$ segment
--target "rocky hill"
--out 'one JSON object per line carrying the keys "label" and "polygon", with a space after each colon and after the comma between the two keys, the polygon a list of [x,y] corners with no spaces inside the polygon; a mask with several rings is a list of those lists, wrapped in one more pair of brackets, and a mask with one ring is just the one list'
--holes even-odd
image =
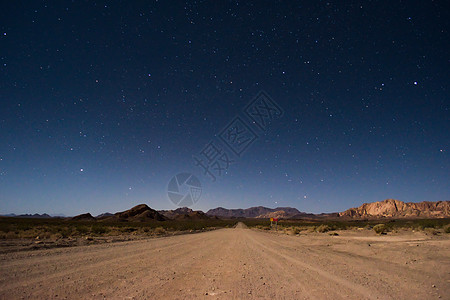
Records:
{"label": "rocky hill", "polygon": [[140,204],[128,210],[121,212],[116,212],[113,216],[102,219],[108,221],[121,221],[140,222],[151,221],[149,220],[164,221],[168,219],[157,211],[149,207],[145,204]]}
{"label": "rocky hill", "polygon": [[408,202],[392,199],[385,199],[387,200],[370,203],[366,203],[358,207],[349,209],[343,212],[339,213],[339,217],[356,219],[363,218],[435,218],[450,217],[450,201],[441,201],[433,202],[425,201],[417,203]]}
{"label": "rocky hill", "polygon": [[169,219],[175,219],[179,220],[184,219],[209,219],[211,218],[204,213],[204,212],[199,210],[195,211],[187,207],[183,207],[173,210],[163,210],[157,211],[164,216]]}

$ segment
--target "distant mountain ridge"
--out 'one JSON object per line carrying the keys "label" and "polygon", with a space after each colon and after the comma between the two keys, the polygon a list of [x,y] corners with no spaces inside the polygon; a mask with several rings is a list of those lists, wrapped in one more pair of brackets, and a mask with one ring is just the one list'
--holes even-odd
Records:
{"label": "distant mountain ridge", "polygon": [[283,211],[283,216],[286,217],[302,214],[302,212],[298,211],[296,208],[286,207],[269,208],[261,206],[252,207],[245,209],[228,209],[221,207],[209,210],[205,213],[210,216],[215,216],[225,218],[259,218],[257,217],[263,218],[270,213],[279,212]]}
{"label": "distant mountain ridge", "polygon": [[[1,216],[8,217],[25,218],[53,218],[53,217],[46,213],[40,214],[34,213],[36,214],[23,214],[17,215],[13,213],[4,215]],[[54,216],[57,217],[61,217],[59,216]]]}
{"label": "distant mountain ridge", "polygon": [[204,212],[199,210],[195,211],[190,208],[186,207],[182,207],[174,210],[163,210],[157,211],[169,219],[208,219],[211,218],[204,213]]}

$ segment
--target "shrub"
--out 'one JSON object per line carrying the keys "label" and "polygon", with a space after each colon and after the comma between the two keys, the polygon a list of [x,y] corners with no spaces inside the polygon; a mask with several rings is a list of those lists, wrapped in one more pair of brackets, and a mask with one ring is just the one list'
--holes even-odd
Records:
{"label": "shrub", "polygon": [[438,235],[439,233],[439,231],[433,228],[425,228],[424,231],[429,234],[434,235]]}
{"label": "shrub", "polygon": [[81,234],[87,234],[89,232],[89,228],[86,226],[77,226],[76,229],[77,232]]}
{"label": "shrub", "polygon": [[292,233],[295,235],[300,233],[301,232],[301,228],[296,226],[294,227],[292,227]]}
{"label": "shrub", "polygon": [[444,232],[446,233],[450,233],[450,224],[445,226],[444,227]]}
{"label": "shrub", "polygon": [[385,224],[378,224],[374,226],[373,229],[377,234],[381,234],[385,233],[387,229]]}
{"label": "shrub", "polygon": [[161,235],[165,233],[167,231],[162,227],[157,227],[154,229],[154,233],[158,235]]}
{"label": "shrub", "polygon": [[123,230],[121,231],[129,233],[133,232],[137,230],[137,228],[131,227],[126,227],[121,229]]}
{"label": "shrub", "polygon": [[63,238],[66,238],[71,236],[72,234],[72,228],[66,227],[62,227],[64,228],[58,228],[58,232],[60,233]]}
{"label": "shrub", "polygon": [[92,229],[92,233],[100,235],[105,233],[109,231],[109,229],[103,226],[99,225],[93,225],[91,231]]}
{"label": "shrub", "polygon": [[320,233],[324,233],[331,230],[330,226],[326,225],[327,224],[323,224],[319,226],[316,229],[316,231]]}

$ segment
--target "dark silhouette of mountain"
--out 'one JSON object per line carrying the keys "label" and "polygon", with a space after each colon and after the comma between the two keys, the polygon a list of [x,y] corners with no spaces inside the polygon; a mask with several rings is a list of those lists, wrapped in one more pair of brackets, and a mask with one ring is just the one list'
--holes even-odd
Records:
{"label": "dark silhouette of mountain", "polygon": [[71,218],[70,220],[79,221],[94,221],[97,219],[95,218],[89,213],[83,213],[85,214],[81,214]]}
{"label": "dark silhouette of mountain", "polygon": [[164,221],[168,219],[155,210],[150,208],[145,204],[140,204],[128,210],[122,212],[118,212],[110,217],[106,217],[102,220],[113,221],[122,221],[143,222],[153,220],[160,221]]}

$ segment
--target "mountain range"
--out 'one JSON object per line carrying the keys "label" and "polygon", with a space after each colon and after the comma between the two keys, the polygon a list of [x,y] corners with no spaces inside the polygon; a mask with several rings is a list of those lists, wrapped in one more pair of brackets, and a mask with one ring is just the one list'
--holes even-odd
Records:
{"label": "mountain range", "polygon": [[[174,210],[155,210],[144,204],[138,205],[128,210],[113,214],[109,213],[104,213],[94,217],[89,213],[85,213],[69,219],[76,221],[100,221],[137,222],[153,220],[157,221],[176,220],[187,220],[221,218],[269,218],[292,219],[368,219],[391,218],[443,218],[450,217],[450,201],[439,201],[435,202],[425,201],[417,203],[411,202],[405,202],[393,199],[385,199],[387,200],[369,203],[365,203],[358,207],[351,208],[339,213],[329,213],[315,214],[303,212],[291,207],[285,207],[269,208],[260,206],[243,209],[229,209],[221,207],[209,210],[205,213],[199,210],[195,211],[186,207],[178,208]],[[52,218],[47,214],[30,214],[18,215],[10,214],[5,216],[9,217],[32,218]]]}
{"label": "mountain range", "polygon": [[284,216],[284,217],[297,215],[300,214],[307,214],[301,212],[295,208],[287,207],[268,208],[261,206],[252,207],[245,209],[227,209],[222,207],[214,208],[216,209],[211,209],[206,212],[207,215],[220,217],[225,218],[262,218],[271,217],[267,215],[269,214],[277,213]]}

